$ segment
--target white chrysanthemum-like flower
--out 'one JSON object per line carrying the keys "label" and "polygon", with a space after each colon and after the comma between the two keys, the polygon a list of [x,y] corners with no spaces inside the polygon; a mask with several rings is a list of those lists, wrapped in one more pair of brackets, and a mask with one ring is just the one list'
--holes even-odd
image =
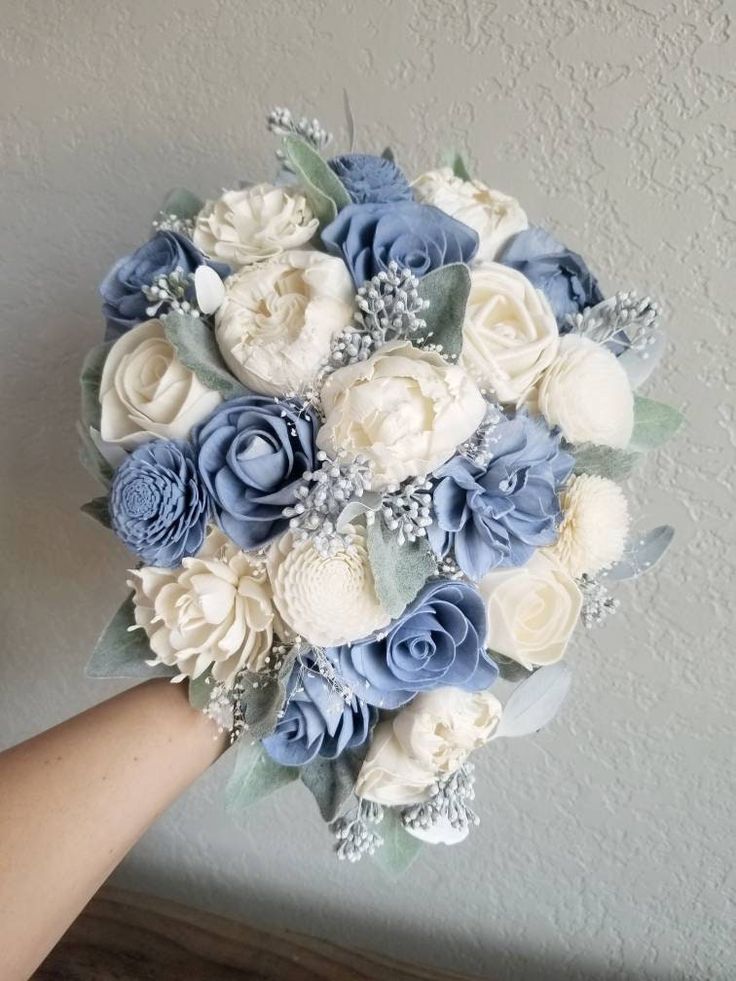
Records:
{"label": "white chrysanthemum-like flower", "polygon": [[378,600],[368,556],[365,531],[362,527],[348,525],[342,532],[349,545],[334,554],[324,555],[311,539],[296,541],[289,531],[272,545],[268,555],[268,567],[275,603],[286,625],[302,638],[318,646],[337,646],[360,639],[388,625],[391,619]]}
{"label": "white chrysanthemum-like flower", "polygon": [[177,667],[181,675],[195,679],[211,667],[213,679],[230,687],[241,668],[258,671],[266,667],[278,622],[264,558],[242,551],[217,529],[212,529],[197,557],[185,558],[180,569],[145,567],[132,571],[136,623],[146,631],[156,663]]}
{"label": "white chrysanthemum-like flower", "polygon": [[314,381],[319,370],[329,359],[332,338],[350,323],[353,316],[355,291],[350,274],[342,260],[316,251],[294,250],[285,253],[268,264],[246,267],[226,281],[226,296],[216,315],[216,338],[224,360],[238,379],[253,392],[269,395],[279,395],[302,390]]}
{"label": "white chrysanthemum-like flower", "polygon": [[193,237],[194,244],[208,256],[225,262],[235,268],[274,258],[289,249],[297,248],[307,243],[317,231],[318,223],[299,187],[280,187],[264,183],[241,190],[227,191],[217,200],[208,204],[197,217]]}
{"label": "white chrysanthemum-like flower", "polygon": [[584,574],[593,575],[618,561],[623,553],[629,528],[629,514],[627,501],[620,487],[611,480],[595,475],[582,474],[572,479],[561,494],[561,505],[564,516],[559,528],[559,535],[555,544],[545,549],[573,578],[578,579]]}
{"label": "white chrysanthemum-like flower", "polygon": [[613,353],[590,339],[574,334],[568,334],[561,339],[556,358],[543,374],[534,394],[538,409],[551,426],[559,426],[565,439],[572,443],[592,443],[621,449],[627,446],[633,432],[633,394],[625,371]]}
{"label": "white chrysanthemum-like flower", "polygon": [[433,205],[475,230],[479,237],[479,246],[475,262],[493,261],[510,237],[528,228],[527,216],[516,199],[493,189],[478,180],[466,181],[454,175],[451,167],[444,167],[427,172],[415,180],[412,186],[417,200]]}

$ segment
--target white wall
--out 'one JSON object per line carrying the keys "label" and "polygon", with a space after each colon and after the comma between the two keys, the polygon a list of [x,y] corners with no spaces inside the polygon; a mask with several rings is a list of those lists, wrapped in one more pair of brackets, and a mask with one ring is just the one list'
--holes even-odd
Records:
{"label": "white wall", "polygon": [[530,214],[584,252],[607,288],[647,288],[664,304],[673,344],[653,392],[688,411],[689,426],[678,442],[651,462],[631,490],[643,525],[670,521],[679,531],[669,562],[660,574],[622,591],[623,611],[605,630],[582,636],[570,659],[575,671],[574,696],[554,728],[536,739],[495,744],[479,761],[481,827],[462,849],[434,849],[395,885],[369,864],[348,868],[331,858],[329,838],[309,800],[294,785],[235,828],[223,814],[220,797],[230,761],[225,759],[160,821],[124,864],[116,881],[216,910],[503,978],[733,978],[736,958],[728,939],[733,883],[733,639],[728,630],[733,600],[734,380],[732,332],[735,241],[736,55],[731,0],[340,0],[117,0],[4,0],[1,6],[2,208],[0,267],[2,538],[3,657],[0,663],[0,741],[9,745],[114,692],[116,685],[83,680],[82,669],[93,639],[123,595],[126,553],[77,510],[96,490],[77,463],[74,430],[79,360],[102,331],[95,286],[113,259],[140,242],[164,191],[179,183],[206,194],[239,177],[269,176],[273,144],[264,129],[264,113],[275,103],[314,113],[341,129],[341,86],[348,88],[358,120],[360,148],[392,147],[411,174],[458,147],[485,180],[521,199]]}

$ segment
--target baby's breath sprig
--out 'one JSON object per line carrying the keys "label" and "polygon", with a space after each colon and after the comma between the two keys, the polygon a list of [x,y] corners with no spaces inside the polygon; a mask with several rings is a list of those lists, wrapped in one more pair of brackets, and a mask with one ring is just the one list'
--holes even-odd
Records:
{"label": "baby's breath sprig", "polygon": [[601,344],[613,343],[622,349],[629,348],[635,351],[645,360],[648,356],[647,349],[656,343],[656,334],[659,324],[660,310],[658,304],[648,296],[640,297],[633,291],[619,292],[593,307],[589,307],[582,312],[567,316],[567,322],[572,331]]}
{"label": "baby's breath sprig", "polygon": [[475,794],[474,764],[466,763],[448,777],[438,780],[436,791],[428,801],[402,809],[402,822],[406,828],[427,830],[435,826],[440,819],[446,818],[453,829],[464,831],[471,825],[477,826],[480,822],[477,815],[465,802],[474,800]]}
{"label": "baby's breath sprig", "polygon": [[468,440],[459,447],[459,452],[480,467],[487,467],[494,455],[493,446],[498,440],[496,429],[499,423],[503,421],[505,417],[500,405],[496,402],[488,402],[485,416],[479,427]]}
{"label": "baby's breath sprig", "polygon": [[[378,512],[387,529],[397,533],[398,544],[402,545],[406,542],[412,543],[427,536],[427,527],[432,524],[431,511],[432,499],[431,495],[432,485],[430,479],[417,477],[398,485],[391,485],[384,491]],[[370,511],[366,517],[369,524],[375,520],[376,512]]]}
{"label": "baby's breath sprig", "polygon": [[611,596],[607,588],[600,580],[584,574],[577,582],[583,597],[583,602],[580,615],[583,625],[587,628],[601,625],[608,617],[616,613],[620,607],[620,600]]}
{"label": "baby's breath sprig", "polygon": [[338,858],[353,863],[359,861],[365,854],[372,855],[383,843],[383,839],[378,832],[368,826],[378,824],[383,820],[383,808],[379,805],[361,798],[358,802],[357,810],[352,814],[337,818],[330,826],[336,838],[335,850]]}
{"label": "baby's breath sprig", "polygon": [[177,215],[160,212],[153,221],[152,225],[154,232],[165,231],[169,231],[177,233],[191,239],[194,232],[195,223],[194,219],[189,219],[181,218]]}
{"label": "baby's breath sprig", "polygon": [[154,317],[160,314],[164,308],[166,312],[183,313],[193,317],[200,317],[200,312],[196,304],[187,299],[187,294],[193,295],[193,274],[187,274],[181,267],[177,267],[173,272],[159,277],[149,285],[144,285],[140,288],[150,304],[146,309],[148,317]]}

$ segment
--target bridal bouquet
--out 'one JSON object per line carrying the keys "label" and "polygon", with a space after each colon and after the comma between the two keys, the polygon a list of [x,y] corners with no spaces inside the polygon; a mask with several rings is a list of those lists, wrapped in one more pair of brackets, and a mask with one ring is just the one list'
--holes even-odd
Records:
{"label": "bridal bouquet", "polygon": [[112,530],[131,553],[128,596],[97,643],[87,671],[94,676],[163,676],[188,685],[190,702],[230,732],[239,749],[226,796],[236,811],[297,778],[311,792],[335,835],[337,855],[353,861],[378,849],[395,867],[407,863],[422,841],[457,843],[475,823],[473,753],[494,740],[532,734],[551,721],[570,685],[565,655],[576,627],[598,624],[619,605],[610,590],[654,566],[674,535],[670,526],[634,533],[622,479],[679,427],[679,412],[634,392],[647,380],[665,346],[656,303],[632,290],[605,295],[583,258],[530,221],[518,201],[470,175],[461,159],[410,180],[391,154],[327,153],[331,138],[319,124],[275,109],[268,126],[280,139],[278,175],[272,183],[242,184],[206,202],[181,189],[169,194],[146,242],[114,264],[100,286],[108,335],[87,357],[82,372],[82,460],[107,490],[82,509]]}

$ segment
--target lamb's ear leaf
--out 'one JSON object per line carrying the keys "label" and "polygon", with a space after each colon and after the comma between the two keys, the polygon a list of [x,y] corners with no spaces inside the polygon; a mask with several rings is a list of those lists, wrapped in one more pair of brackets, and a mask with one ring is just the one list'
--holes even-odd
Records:
{"label": "lamb's ear leaf", "polygon": [[620,481],[627,478],[641,459],[641,454],[627,450],[620,450],[588,443],[570,447],[570,451],[575,458],[574,471],[575,475],[583,473],[596,475],[616,481]]}
{"label": "lamb's ear leaf", "polygon": [[462,334],[466,307],[471,285],[468,267],[462,263],[454,263],[429,272],[419,282],[417,290],[420,297],[429,301],[429,307],[421,314],[427,325],[423,331],[417,333],[417,337],[440,346],[442,355],[459,356],[462,350]]}
{"label": "lamb's ear leaf", "polygon": [[331,822],[342,812],[347,802],[353,794],[356,780],[366,752],[348,750],[332,761],[318,756],[312,763],[300,768],[300,778],[313,796],[319,808],[321,815],[325,822]]}
{"label": "lamb's ear leaf", "polygon": [[303,185],[306,196],[311,208],[322,228],[335,219],[337,212],[351,203],[350,197],[343,184],[316,150],[302,138],[294,135],[289,135],[284,138],[284,152],[289,163]]}
{"label": "lamb's ear leaf", "polygon": [[109,509],[109,500],[107,496],[103,496],[91,500],[82,505],[80,509],[83,513],[107,528],[111,528],[111,521]]}
{"label": "lamb's ear leaf", "polygon": [[91,435],[89,427],[80,421],[77,425],[77,429],[80,439],[79,460],[89,473],[104,486],[108,487],[111,483],[114,472],[113,468],[100,452]]}
{"label": "lamb's ear leaf", "polygon": [[238,742],[234,769],[228,781],[225,792],[226,811],[235,816],[280,788],[296,780],[300,774],[298,768],[282,766],[271,759],[259,742],[246,742],[247,735]]}
{"label": "lamb's ear leaf", "polygon": [[118,610],[97,641],[84,672],[88,677],[109,678],[132,678],[173,677],[177,672],[175,668],[164,665],[149,666],[145,660],[154,658],[143,628],[136,628],[132,592]]}
{"label": "lamb's ear leaf", "polygon": [[674,435],[683,423],[684,417],[680,411],[669,405],[650,399],[635,395],[634,406],[634,428],[627,450],[631,452],[645,452],[656,449],[662,445]]}
{"label": "lamb's ear leaf", "polygon": [[387,147],[381,152],[381,157],[386,160],[391,162],[395,162],[395,156],[391,147]]}
{"label": "lamb's ear leaf", "polygon": [[422,840],[408,833],[402,823],[399,809],[386,807],[383,811],[383,818],[376,828],[384,843],[376,849],[374,858],[384,871],[393,877],[397,877],[407,870],[414,861],[422,847]]}
{"label": "lamb's ear leaf", "polygon": [[662,557],[672,542],[675,532],[673,527],[669,525],[661,525],[642,535],[638,536],[629,543],[621,560],[603,574],[605,578],[614,581],[620,581],[637,578],[650,570]]}
{"label": "lamb's ear leaf", "polygon": [[210,696],[214,682],[212,678],[210,670],[208,669],[196,678],[188,678],[188,697],[190,705],[194,708],[200,711],[204,710],[210,702]]}
{"label": "lamb's ear leaf", "polygon": [[436,567],[430,547],[425,538],[399,545],[396,535],[388,530],[378,516],[367,528],[367,545],[369,560],[379,601],[392,619],[398,617],[418,593]]}
{"label": "lamb's ear leaf", "polygon": [[174,188],[166,195],[156,219],[172,216],[185,220],[191,220],[195,218],[204,206],[205,202],[192,192],[184,188]]}
{"label": "lamb's ear leaf", "polygon": [[519,684],[510,695],[504,707],[502,717],[494,737],[514,737],[530,735],[538,731],[550,723],[557,713],[568,693],[571,682],[571,673],[567,665],[560,663],[540,668]]}
{"label": "lamb's ear leaf", "polygon": [[452,168],[454,176],[464,181],[471,181],[472,179],[463,159],[460,153],[457,152],[453,160]]}
{"label": "lamb's ear leaf", "polygon": [[234,377],[225,364],[216,343],[213,332],[201,317],[195,317],[181,313],[168,313],[162,320],[167,338],[174,348],[180,360],[206,387],[220,393],[225,400],[247,394],[246,388]]}
{"label": "lamb's ear leaf", "polygon": [[96,345],[89,350],[83,362],[80,377],[81,399],[81,420],[83,425],[99,430],[100,426],[101,407],[99,397],[102,374],[105,362],[112,346],[112,342],[103,342]]}

